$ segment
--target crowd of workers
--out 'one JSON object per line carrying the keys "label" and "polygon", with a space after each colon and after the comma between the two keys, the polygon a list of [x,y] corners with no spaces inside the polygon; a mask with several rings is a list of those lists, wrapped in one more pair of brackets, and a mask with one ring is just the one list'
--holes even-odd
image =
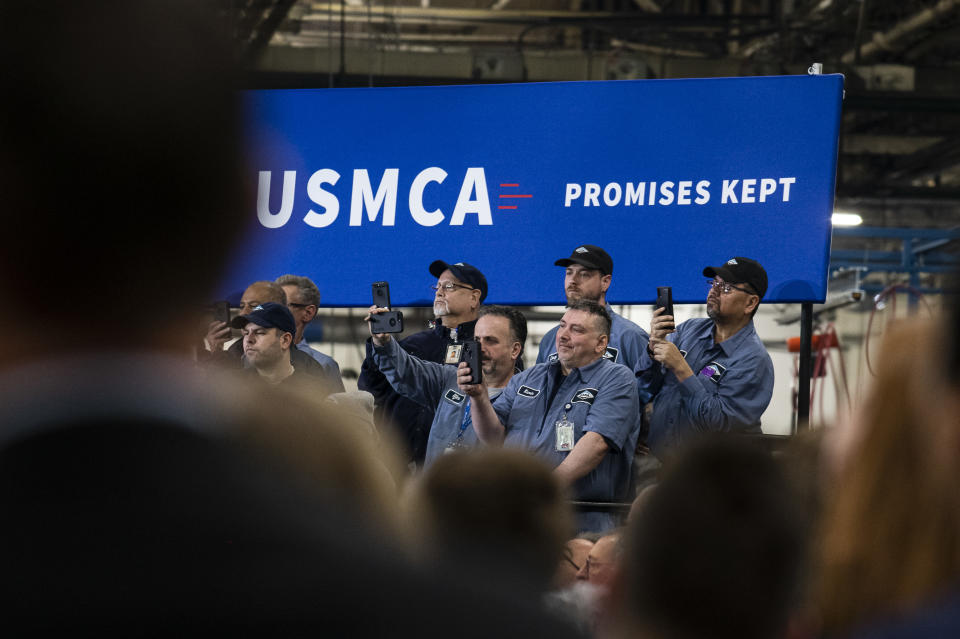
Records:
{"label": "crowd of workers", "polygon": [[[954,486],[960,451],[957,314],[891,329],[866,399],[844,424],[797,439],[778,457],[727,431],[753,431],[770,389],[751,318],[767,287],[759,265],[740,257],[704,271],[711,282],[706,317],[677,326],[656,314],[648,335],[609,312],[604,295],[612,279],[612,261],[594,246],[579,246],[565,263],[569,307],[536,366],[517,372],[525,325],[511,308],[481,307],[487,285],[466,264],[434,264],[439,324],[417,353],[383,334],[371,335],[364,382],[429,409],[424,471],[410,480],[389,434],[370,421],[371,403],[344,393],[334,364],[302,343],[302,329],[314,311],[307,282],[296,277],[263,284],[233,323],[244,333],[239,348],[223,350],[224,326],[213,326],[198,367],[197,314],[243,231],[235,213],[244,207],[235,63],[212,6],[186,0],[82,2],[0,3],[0,73],[7,89],[0,109],[0,191],[11,237],[1,258],[0,382],[0,591],[6,631],[13,636],[182,636],[188,633],[432,637],[951,637],[960,634],[960,502]],[[621,491],[639,440],[666,463],[657,481],[635,496]],[[625,526],[571,510],[571,499],[617,500],[626,494],[634,503]],[[485,381],[478,384],[466,365],[443,364],[467,338],[480,340]],[[400,407],[375,392],[382,413]]]}
{"label": "crowd of workers", "polygon": [[[635,496],[634,469],[636,455],[662,458],[696,435],[709,432],[760,433],[760,417],[770,401],[773,384],[772,363],[754,329],[753,317],[768,285],[764,267],[750,258],[734,257],[721,266],[702,269],[710,284],[706,298],[708,317],[675,325],[668,308],[655,311],[650,333],[614,312],[605,299],[613,277],[613,260],[603,248],[584,244],[554,264],[563,267],[567,309],[560,321],[541,341],[537,364],[523,371],[527,319],[516,308],[482,305],[488,294],[488,280],[477,266],[436,260],[428,268],[435,278],[434,327],[398,341],[371,328],[358,388],[372,393],[379,430],[392,430],[407,446],[405,456],[428,467],[441,455],[463,448],[504,445],[530,451],[546,461],[577,501],[598,504],[579,508],[577,527],[584,531],[606,531],[617,524],[608,504],[632,500]],[[273,282],[254,282],[246,289],[232,327],[242,329],[242,337],[222,351],[230,326],[221,320],[210,323],[201,357],[221,367],[241,370],[272,385],[295,386],[322,396],[344,389],[336,362],[308,346],[303,338],[305,324],[316,316],[320,292],[309,277],[286,275]],[[467,341],[478,344],[483,379],[476,384],[470,366],[459,357]],[[365,322],[389,310],[372,306]]]}

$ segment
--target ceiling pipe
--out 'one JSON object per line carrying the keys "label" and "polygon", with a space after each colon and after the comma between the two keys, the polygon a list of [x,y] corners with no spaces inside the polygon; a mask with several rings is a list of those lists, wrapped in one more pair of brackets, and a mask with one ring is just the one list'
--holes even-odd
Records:
{"label": "ceiling pipe", "polygon": [[885,51],[894,51],[903,47],[898,41],[918,30],[923,28],[946,16],[960,6],[960,0],[941,0],[935,6],[925,9],[902,21],[886,32],[874,34],[872,41],[846,52],[840,60],[845,64],[852,64],[859,58],[860,62],[865,62]]}

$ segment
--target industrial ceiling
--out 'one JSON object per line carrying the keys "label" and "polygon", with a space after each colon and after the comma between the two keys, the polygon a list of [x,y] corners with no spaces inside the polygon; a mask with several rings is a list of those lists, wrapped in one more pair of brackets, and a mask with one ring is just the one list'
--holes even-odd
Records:
{"label": "industrial ceiling", "polygon": [[[955,230],[960,229],[960,0],[439,0],[347,0],[341,3],[300,0],[231,0],[228,11],[229,26],[245,49],[250,71],[249,85],[256,88],[374,86],[495,82],[742,76],[806,73],[812,63],[822,63],[824,73],[843,73],[847,80],[835,209],[859,212],[868,227],[943,229],[943,238],[836,236],[834,249],[865,254],[902,249],[923,266],[923,253],[952,265],[959,248]],[[902,263],[901,274],[912,268],[913,282],[939,286],[937,276]]]}

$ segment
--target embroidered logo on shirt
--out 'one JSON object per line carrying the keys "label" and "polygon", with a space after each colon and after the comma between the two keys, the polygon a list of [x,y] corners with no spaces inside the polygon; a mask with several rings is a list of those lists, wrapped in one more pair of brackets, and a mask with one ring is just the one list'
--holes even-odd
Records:
{"label": "embroidered logo on shirt", "polygon": [[530,387],[526,386],[521,386],[517,392],[518,395],[530,398],[535,397],[539,395],[540,391],[539,389],[534,389]]}
{"label": "embroidered logo on shirt", "polygon": [[608,346],[605,351],[603,357],[604,359],[608,359],[614,361],[612,362],[617,362],[618,355],[619,353],[619,349],[612,347]]}
{"label": "embroidered logo on shirt", "polygon": [[726,370],[724,366],[715,361],[712,361],[701,369],[699,375],[710,378],[715,383],[719,383]]}
{"label": "embroidered logo on shirt", "polygon": [[547,359],[547,363],[554,363],[558,361],[558,355],[557,353],[553,353],[549,355]]}
{"label": "embroidered logo on shirt", "polygon": [[598,389],[592,388],[584,388],[576,391],[572,400],[572,403],[580,403],[593,404],[598,393]]}
{"label": "embroidered logo on shirt", "polygon": [[448,389],[444,395],[444,398],[448,401],[456,405],[461,405],[465,399],[465,395],[458,392],[452,389]]}

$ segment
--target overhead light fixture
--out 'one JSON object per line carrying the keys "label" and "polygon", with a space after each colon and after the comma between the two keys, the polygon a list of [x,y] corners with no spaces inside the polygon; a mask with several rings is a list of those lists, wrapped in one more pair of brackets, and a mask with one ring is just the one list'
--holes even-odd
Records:
{"label": "overhead light fixture", "polygon": [[834,212],[832,215],[832,226],[847,227],[861,225],[863,221],[861,216],[859,214],[844,212]]}

